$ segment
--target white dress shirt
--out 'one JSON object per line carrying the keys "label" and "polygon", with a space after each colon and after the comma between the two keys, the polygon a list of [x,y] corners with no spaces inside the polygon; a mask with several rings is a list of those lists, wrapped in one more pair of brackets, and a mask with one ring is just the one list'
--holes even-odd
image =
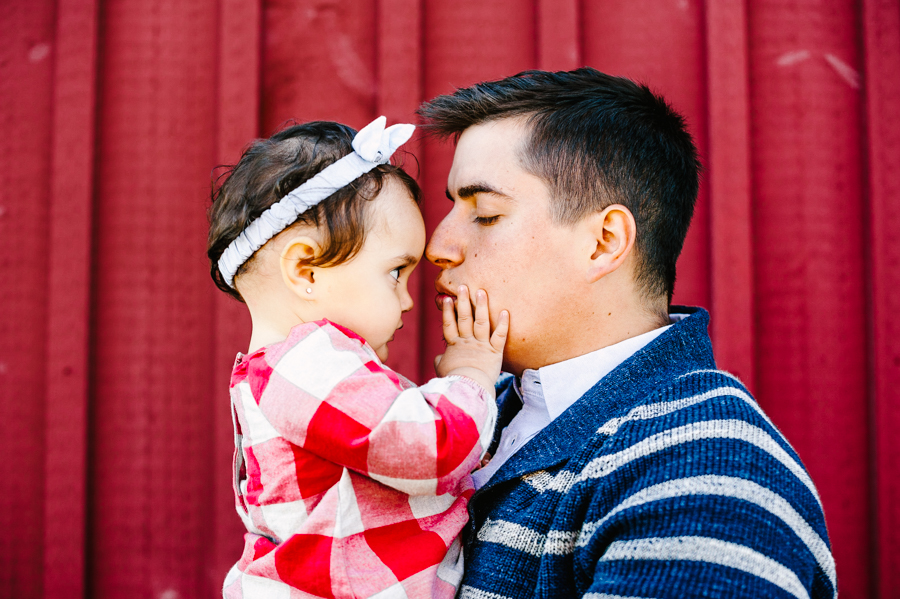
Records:
{"label": "white dress shirt", "polygon": [[[523,403],[522,408],[503,431],[495,453],[487,465],[472,474],[476,489],[484,485],[499,468],[517,451],[560,415],[605,376],[630,357],[672,326],[668,325],[584,355],[534,370],[525,370],[520,380],[516,380],[514,387]],[[670,319],[673,323],[687,316],[686,314],[671,314]]]}

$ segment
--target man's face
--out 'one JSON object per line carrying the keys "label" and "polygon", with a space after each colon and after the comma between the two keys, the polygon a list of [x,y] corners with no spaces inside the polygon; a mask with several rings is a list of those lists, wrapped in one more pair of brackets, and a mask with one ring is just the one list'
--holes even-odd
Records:
{"label": "man's face", "polygon": [[583,275],[578,272],[584,243],[574,241],[571,228],[551,223],[549,189],[542,180],[524,170],[519,157],[527,130],[520,120],[505,119],[471,127],[464,131],[458,142],[448,180],[448,195],[453,203],[452,209],[437,227],[426,249],[426,257],[442,270],[436,282],[438,308],[443,295],[455,296],[460,285],[466,284],[473,294],[480,287],[488,292],[492,325],[496,324],[501,309],[510,311],[510,330],[504,358],[504,370],[517,374],[526,368],[537,368],[556,361],[578,319],[588,315],[579,313],[577,294]]}

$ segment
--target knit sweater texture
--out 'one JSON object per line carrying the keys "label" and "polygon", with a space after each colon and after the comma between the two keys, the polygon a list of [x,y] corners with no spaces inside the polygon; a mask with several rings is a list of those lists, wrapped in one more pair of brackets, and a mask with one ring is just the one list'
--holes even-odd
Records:
{"label": "knit sweater texture", "polygon": [[[836,596],[836,574],[820,498],[799,457],[737,378],[716,368],[707,331],[709,315],[701,309],[677,308],[692,313],[612,371],[514,455],[476,492],[469,504],[470,521],[466,529],[466,570],[459,596],[464,599],[492,599],[546,597],[585,597],[592,599],[651,597],[770,597],[831,598]],[[500,413],[494,441],[521,406],[508,378],[498,386]]]}

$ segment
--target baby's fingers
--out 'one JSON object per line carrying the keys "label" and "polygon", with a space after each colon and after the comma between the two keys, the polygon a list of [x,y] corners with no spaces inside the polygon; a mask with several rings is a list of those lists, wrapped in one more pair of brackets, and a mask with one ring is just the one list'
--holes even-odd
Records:
{"label": "baby's fingers", "polygon": [[505,310],[500,312],[499,321],[490,339],[491,346],[498,351],[502,351],[505,345],[507,339],[509,326],[509,312]]}
{"label": "baby's fingers", "polygon": [[444,297],[442,305],[443,336],[448,343],[452,343],[460,336],[457,328],[456,314],[453,305],[453,300],[449,297]]}
{"label": "baby's fingers", "polygon": [[487,293],[483,290],[479,289],[476,293],[475,300],[474,333],[475,338],[480,341],[488,341],[490,338],[490,324],[488,302]]}
{"label": "baby's fingers", "polygon": [[458,292],[456,309],[457,315],[457,321],[458,333],[460,337],[469,337],[473,336],[473,323],[472,308],[468,288],[464,285],[459,287]]}

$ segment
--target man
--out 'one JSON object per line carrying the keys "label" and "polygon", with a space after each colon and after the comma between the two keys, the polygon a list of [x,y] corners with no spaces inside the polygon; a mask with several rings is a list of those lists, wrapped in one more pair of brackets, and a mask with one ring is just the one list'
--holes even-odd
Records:
{"label": "man", "polygon": [[503,80],[479,84],[425,103],[419,112],[434,132],[458,140],[446,191],[454,206],[435,231],[425,253],[442,270],[436,284],[440,300],[462,285],[488,291],[493,322],[503,308],[511,313],[503,370],[515,375],[498,383],[499,420],[489,463],[474,474],[478,489],[471,501],[466,543],[466,570],[460,597],[484,599],[531,597],[834,597],[836,590],[835,570],[819,497],[801,461],[737,379],[716,369],[707,332],[708,314],[700,309],[670,308],[676,264],[689,224],[698,189],[698,155],[681,117],[645,87],[586,68],[566,73],[527,72]]}

